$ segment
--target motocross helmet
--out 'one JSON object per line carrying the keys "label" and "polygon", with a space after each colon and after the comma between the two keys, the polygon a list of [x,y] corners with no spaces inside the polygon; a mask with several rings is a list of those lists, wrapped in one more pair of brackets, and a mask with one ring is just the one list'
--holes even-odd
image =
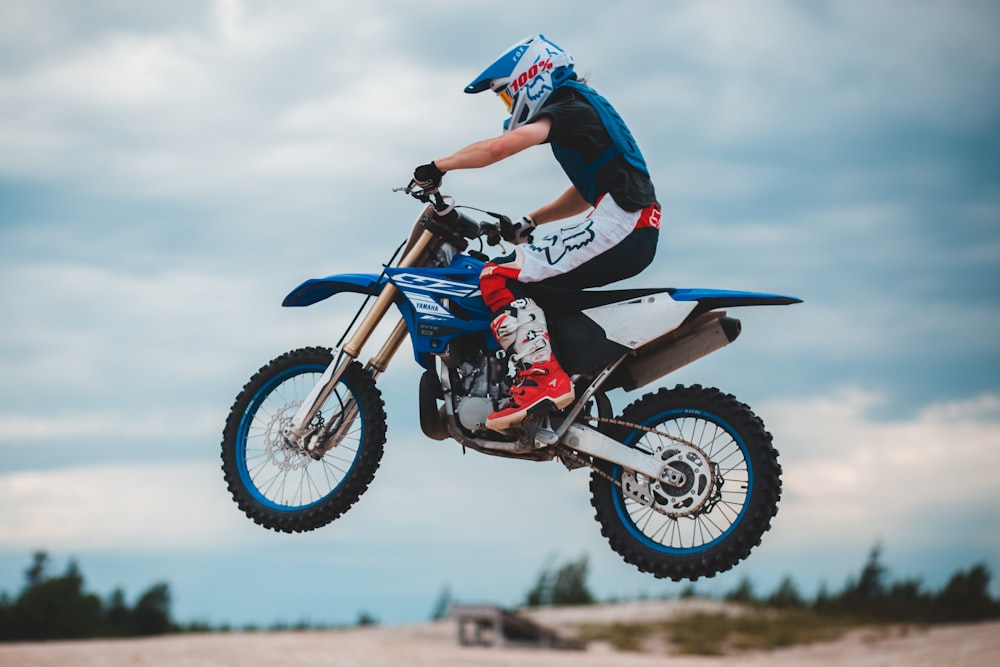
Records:
{"label": "motocross helmet", "polygon": [[532,120],[553,91],[568,80],[576,78],[573,57],[542,35],[538,34],[519,41],[507,49],[472,82],[465,89],[466,93],[474,94],[490,89],[502,99],[511,115],[504,123],[504,131],[510,131]]}

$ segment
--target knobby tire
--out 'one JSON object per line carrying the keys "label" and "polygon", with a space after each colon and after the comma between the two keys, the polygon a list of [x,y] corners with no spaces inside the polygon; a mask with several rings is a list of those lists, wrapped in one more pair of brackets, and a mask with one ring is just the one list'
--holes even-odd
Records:
{"label": "knobby tire", "polygon": [[[781,469],[771,435],[748,406],[714,388],[676,386],[643,396],[624,410],[620,420],[679,436],[702,449],[719,468],[723,481],[717,502],[708,504],[692,516],[665,517],[625,496],[620,486],[607,478],[621,481],[623,469],[606,462],[597,462],[603,474],[593,471],[590,486],[595,516],[608,543],[626,562],[659,578],[694,580],[727,571],[746,558],[770,526],[771,520],[776,513],[781,492]],[[629,446],[651,451],[670,447],[670,441],[646,430],[615,425],[608,434]]]}
{"label": "knobby tire", "polygon": [[332,360],[332,352],[325,348],[313,347],[295,350],[279,356],[260,369],[243,388],[233,404],[225,425],[222,443],[222,469],[232,497],[243,512],[256,523],[273,530],[288,533],[310,531],[328,524],[346,512],[368,488],[380,463],[386,438],[386,417],[383,400],[374,380],[358,362],[352,362],[319,412],[328,419],[336,419],[352,397],[358,409],[357,418],[344,438],[317,460],[279,438],[281,424],[287,424],[306,395]]}

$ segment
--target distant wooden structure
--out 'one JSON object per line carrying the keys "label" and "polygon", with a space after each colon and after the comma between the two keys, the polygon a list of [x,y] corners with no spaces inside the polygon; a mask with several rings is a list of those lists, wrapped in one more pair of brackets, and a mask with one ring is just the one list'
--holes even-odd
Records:
{"label": "distant wooden structure", "polygon": [[585,645],[581,642],[560,637],[556,632],[512,611],[497,606],[478,604],[453,604],[450,609],[450,616],[456,620],[459,645],[464,646],[497,647],[524,647],[569,650],[582,650]]}

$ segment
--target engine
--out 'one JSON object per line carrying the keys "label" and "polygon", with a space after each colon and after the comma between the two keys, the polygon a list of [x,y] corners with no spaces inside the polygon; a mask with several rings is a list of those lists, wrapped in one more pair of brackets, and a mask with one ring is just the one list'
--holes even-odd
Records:
{"label": "engine", "polygon": [[448,368],[454,411],[460,425],[469,432],[476,433],[484,431],[487,416],[498,408],[501,398],[508,396],[511,383],[506,355],[502,353],[492,354],[485,348],[482,339],[475,341],[465,340],[452,341],[445,362]]}

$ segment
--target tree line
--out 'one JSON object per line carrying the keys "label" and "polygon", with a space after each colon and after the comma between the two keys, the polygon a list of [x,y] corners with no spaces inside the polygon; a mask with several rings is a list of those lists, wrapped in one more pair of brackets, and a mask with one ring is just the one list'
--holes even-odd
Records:
{"label": "tree line", "polygon": [[17,597],[12,599],[5,593],[0,594],[0,641],[109,637],[125,637],[163,634],[177,629],[170,616],[171,596],[168,583],[157,583],[141,594],[133,604],[128,604],[120,587],[105,599],[84,590],[84,578],[75,561],[71,560],[64,574],[60,576],[50,576],[48,572],[49,559],[47,553],[39,551],[33,555],[31,564],[25,573],[25,585]]}
{"label": "tree line", "polygon": [[[882,561],[882,547],[876,544],[871,550],[859,573],[849,578],[840,590],[831,593],[824,585],[812,599],[803,596],[791,576],[785,576],[770,594],[758,595],[751,580],[745,577],[731,590],[722,595],[722,599],[743,604],[780,609],[809,609],[819,614],[843,616],[878,622],[929,623],[969,622],[1000,617],[1000,601],[990,594],[991,573],[985,564],[980,563],[954,573],[943,587],[936,591],[925,589],[921,581],[915,578],[890,581],[887,568]],[[587,583],[588,561],[585,555],[576,560],[542,571],[523,602],[526,607],[592,604],[597,601]],[[699,594],[692,584],[680,592],[680,598],[711,597]]]}
{"label": "tree line", "polygon": [[926,590],[919,578],[890,581],[887,568],[881,560],[881,546],[877,545],[871,549],[866,561],[857,575],[849,578],[841,590],[831,593],[823,586],[811,601],[802,597],[791,577],[786,576],[770,595],[760,598],[753,596],[751,583],[744,578],[736,589],[728,594],[727,599],[778,608],[809,608],[818,613],[832,615],[846,615],[878,621],[910,623],[943,623],[975,621],[1000,617],[1000,600],[993,598],[990,592],[991,573],[984,563],[976,564],[967,569],[954,572],[944,586],[937,590]]}
{"label": "tree line", "polygon": [[[229,626],[215,627],[195,623],[180,625],[171,618],[171,590],[166,582],[156,583],[129,604],[120,588],[103,598],[84,589],[84,577],[72,559],[63,575],[50,575],[48,554],[41,551],[34,553],[22,589],[15,598],[0,592],[0,641],[142,636],[191,631],[228,631]],[[858,574],[849,578],[842,588],[831,593],[824,585],[813,598],[803,597],[791,576],[786,576],[771,593],[758,595],[751,580],[743,577],[736,587],[720,596],[727,601],[780,609],[809,609],[819,614],[843,616],[879,622],[926,623],[964,622],[1000,618],[1000,601],[990,595],[991,573],[984,563],[954,573],[939,590],[927,590],[918,578],[890,581],[880,545],[873,548]],[[520,604],[527,607],[599,604],[588,583],[589,563],[586,555],[542,570]],[[433,607],[432,618],[445,618],[453,596],[447,586]],[[712,597],[700,594],[689,584],[678,597]],[[363,612],[356,625],[377,624],[375,617]],[[292,629],[327,628],[303,622]]]}

